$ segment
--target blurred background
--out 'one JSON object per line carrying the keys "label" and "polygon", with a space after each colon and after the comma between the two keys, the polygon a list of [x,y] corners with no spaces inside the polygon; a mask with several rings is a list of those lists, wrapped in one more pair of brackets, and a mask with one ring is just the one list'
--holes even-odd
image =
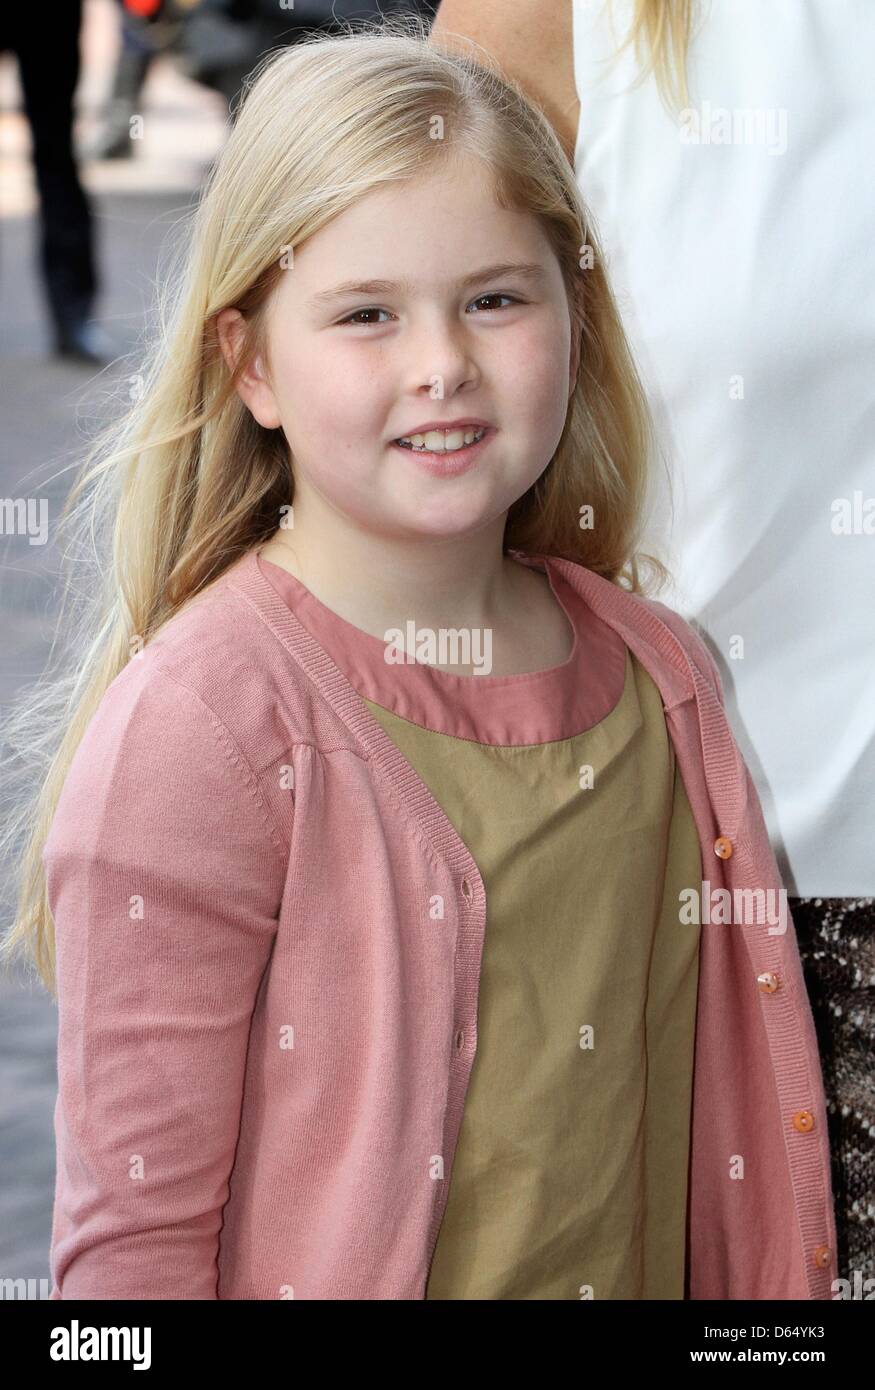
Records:
{"label": "blurred background", "polygon": [[[10,4],[0,22],[0,495],[3,504],[0,672],[0,717],[20,685],[34,682],[44,669],[51,639],[58,558],[51,545],[53,530],[11,525],[15,499],[44,499],[49,519],[57,517],[84,453],[88,435],[118,397],[119,377],[131,369],[122,357],[137,345],[149,315],[161,244],[196,201],[205,176],[226,138],[241,83],[265,52],[311,32],[401,11],[433,18],[437,1],[255,0],[66,0],[51,9]],[[42,988],[0,975],[0,1278],[41,1280],[38,1297],[49,1297],[48,1266],[55,1165],[53,1118],[56,1089],[56,1006]],[[13,908],[7,876],[0,875],[0,903],[6,923]]]}

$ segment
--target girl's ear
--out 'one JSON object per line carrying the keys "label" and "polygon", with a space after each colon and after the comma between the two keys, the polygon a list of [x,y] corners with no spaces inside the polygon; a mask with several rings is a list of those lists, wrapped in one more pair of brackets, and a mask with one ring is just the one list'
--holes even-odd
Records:
{"label": "girl's ear", "polygon": [[[260,355],[256,354],[252,362],[246,365],[236,384],[237,393],[257,422],[265,428],[272,429],[280,427],[281,418],[277,403]],[[242,349],[245,332],[245,323],[239,310],[231,307],[219,312],[216,318],[216,332],[229,372],[234,372]]]}

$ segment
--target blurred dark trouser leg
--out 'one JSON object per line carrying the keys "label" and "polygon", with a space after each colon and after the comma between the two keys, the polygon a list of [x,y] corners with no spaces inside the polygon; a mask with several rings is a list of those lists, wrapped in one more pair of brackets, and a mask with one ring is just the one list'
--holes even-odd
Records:
{"label": "blurred dark trouser leg", "polygon": [[871,1213],[875,1183],[875,1082],[873,1078],[873,1031],[875,1027],[872,980],[875,976],[875,898],[788,898],[818,1038],[828,1110],[838,1248],[837,1275],[853,1278],[853,1271],[860,1270],[864,1278],[875,1278],[875,1225]]}
{"label": "blurred dark trouser leg", "polygon": [[[94,229],[88,200],[79,180],[72,146],[73,98],[80,71],[79,37],[82,0],[65,0],[48,12],[41,10],[7,18],[5,25],[17,53],[26,112],[32,132],[35,175],[40,198],[41,247],[40,257],[45,289],[56,332],[90,314],[97,289],[94,249]],[[47,43],[51,44],[51,59],[47,60]]]}

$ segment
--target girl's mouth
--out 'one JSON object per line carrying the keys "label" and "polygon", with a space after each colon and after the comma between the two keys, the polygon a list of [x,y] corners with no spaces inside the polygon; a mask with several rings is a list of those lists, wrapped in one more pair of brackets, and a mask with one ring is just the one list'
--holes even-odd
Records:
{"label": "girl's mouth", "polygon": [[445,451],[420,448],[394,440],[391,446],[413,460],[430,473],[437,476],[451,476],[464,472],[475,463],[495,432],[493,426],[478,430],[474,441],[457,449]]}

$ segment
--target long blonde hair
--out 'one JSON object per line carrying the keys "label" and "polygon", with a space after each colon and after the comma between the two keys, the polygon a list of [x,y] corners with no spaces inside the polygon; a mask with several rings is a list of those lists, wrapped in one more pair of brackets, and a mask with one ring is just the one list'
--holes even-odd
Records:
{"label": "long blonde hair", "polygon": [[639,85],[653,71],[659,95],[668,110],[677,114],[678,109],[689,105],[687,62],[693,27],[694,0],[635,0],[632,21],[625,39],[618,47],[616,57],[633,45],[640,73],[634,85]]}
{"label": "long blonde hair", "polygon": [[[57,625],[70,653],[61,674],[27,691],[6,723],[8,786],[20,782],[28,794],[8,815],[0,850],[19,846],[18,909],[1,951],[7,965],[18,955],[32,962],[50,993],[56,991],[54,933],[41,855],[67,771],[87,725],[111,682],[156,632],[242,555],[274,533],[294,491],[292,464],[283,432],[260,427],[235,392],[236,379],[254,353],[264,351],[263,322],[267,299],[281,277],[283,256],[372,189],[413,179],[427,167],[459,151],[487,161],[502,206],[527,210],[540,218],[562,269],[581,364],[559,444],[543,475],[508,511],[504,548],[568,558],[639,594],[646,577],[660,589],[668,574],[658,557],[637,553],[653,438],[646,400],[605,273],[598,239],[560,144],[548,121],[487,60],[441,48],[421,19],[408,15],[351,27],[339,36],[314,36],[266,55],[249,79],[226,145],[208,177],[177,267],[158,292],[159,321],[123,413],[98,435],[60,519],[71,561]],[[248,329],[236,370],[230,374],[216,339],[215,316],[230,305],[243,311]],[[594,508],[595,526],[582,530],[582,505]],[[445,139],[434,139],[436,114],[443,120]]]}

